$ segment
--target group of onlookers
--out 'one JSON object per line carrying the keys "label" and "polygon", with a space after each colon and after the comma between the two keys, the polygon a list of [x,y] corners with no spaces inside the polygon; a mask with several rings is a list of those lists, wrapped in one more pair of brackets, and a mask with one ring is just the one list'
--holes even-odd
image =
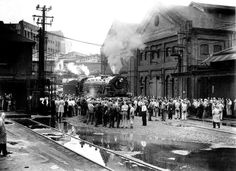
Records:
{"label": "group of onlookers", "polygon": [[154,98],[142,97],[124,98],[120,97],[106,98],[77,97],[71,96],[65,96],[63,97],[59,97],[53,101],[52,107],[55,114],[60,120],[63,117],[70,117],[80,115],[84,116],[85,120],[83,121],[88,124],[93,124],[97,126],[101,124],[104,126],[115,127],[128,127],[132,128],[134,121],[134,116],[138,116],[142,117],[142,123],[145,127],[147,125],[147,121],[156,120],[160,120],[164,121],[174,119],[182,120],[186,120],[188,116],[194,116],[202,119],[211,117],[216,118],[216,113],[219,113],[219,119],[221,120],[225,117],[230,117],[236,115],[236,100],[233,101],[229,99],[218,98],[196,99],[167,98]]}
{"label": "group of onlookers", "polygon": [[11,93],[7,94],[6,93],[2,96],[0,96],[1,106],[0,105],[1,110],[6,111],[14,111],[15,109],[15,102],[13,97]]}
{"label": "group of onlookers", "polygon": [[71,97],[65,96],[67,97],[61,97],[54,100],[52,106],[54,106],[56,115],[59,120],[63,117],[70,117],[80,115],[84,116],[84,122],[88,124],[93,124],[97,126],[101,124],[104,126],[115,127],[128,127],[132,128],[133,126],[134,110],[133,105],[129,102],[125,100],[117,98],[102,98],[104,99],[98,98],[99,99],[91,98],[86,98],[82,97],[78,98]]}

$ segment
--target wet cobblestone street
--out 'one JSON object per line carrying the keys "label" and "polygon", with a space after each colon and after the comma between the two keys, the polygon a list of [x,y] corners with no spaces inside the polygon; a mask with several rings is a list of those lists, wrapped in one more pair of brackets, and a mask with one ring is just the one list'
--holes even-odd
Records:
{"label": "wet cobblestone street", "polygon": [[[139,135],[135,138],[142,137],[146,139],[144,140],[148,142],[152,142],[155,140],[168,140],[184,142],[194,142],[211,144],[213,143],[229,145],[236,145],[236,128],[222,126],[219,130],[216,129],[214,130],[211,123],[204,123],[196,121],[183,121],[170,120],[166,122],[158,121],[160,120],[154,121],[149,121],[146,127],[142,126],[141,117],[135,117],[134,124],[134,129],[111,128],[103,127],[100,124],[98,127],[94,127],[94,125],[88,125],[82,122],[81,119],[82,118],[75,117],[71,118],[66,119],[71,125],[80,127],[81,131],[90,132],[88,131],[96,132],[100,132],[110,134],[108,133],[130,134]],[[220,132],[218,131],[228,130],[235,134],[229,134]],[[200,129],[194,125],[200,125],[208,129]],[[191,123],[193,122],[196,123],[195,124]]]}

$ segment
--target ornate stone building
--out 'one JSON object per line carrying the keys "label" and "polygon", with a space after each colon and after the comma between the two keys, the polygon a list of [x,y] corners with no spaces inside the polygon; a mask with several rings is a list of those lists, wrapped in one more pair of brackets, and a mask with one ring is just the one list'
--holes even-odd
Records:
{"label": "ornate stone building", "polygon": [[137,82],[133,84],[137,89],[137,93],[134,92],[135,95],[140,95],[161,97],[165,96],[170,97],[174,97],[178,96],[191,98],[196,97],[205,97],[214,95],[206,91],[205,79],[202,79],[201,75],[195,76],[188,74],[196,70],[203,69],[209,67],[203,62],[212,54],[231,47],[234,43],[235,29],[235,7],[227,6],[205,4],[192,2],[189,6],[173,6],[169,8],[165,7],[160,7],[150,13],[144,21],[140,25],[137,31],[142,34],[145,45],[145,49],[141,49],[137,50],[136,60],[132,64],[134,71],[129,75],[137,75]]}

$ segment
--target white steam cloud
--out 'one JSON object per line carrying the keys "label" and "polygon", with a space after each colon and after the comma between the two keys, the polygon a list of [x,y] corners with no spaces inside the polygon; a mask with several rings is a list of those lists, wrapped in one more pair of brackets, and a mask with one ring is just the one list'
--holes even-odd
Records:
{"label": "white steam cloud", "polygon": [[64,61],[63,60],[60,60],[56,61],[55,67],[54,71],[55,69],[55,72],[60,71],[64,71]]}
{"label": "white steam cloud", "polygon": [[114,73],[118,73],[120,70],[122,66],[122,60],[124,61],[128,61],[133,54],[133,50],[137,49],[138,48],[143,50],[144,46],[141,35],[137,33],[136,28],[137,30],[137,26],[133,24],[129,24],[117,22],[115,22],[112,26],[105,41],[103,48],[103,52],[108,59],[108,62],[113,72]]}
{"label": "white steam cloud", "polygon": [[88,67],[82,64],[83,65],[76,65],[76,64],[72,62],[67,64],[67,69],[71,72],[77,75],[80,75],[85,74],[87,77],[90,73]]}

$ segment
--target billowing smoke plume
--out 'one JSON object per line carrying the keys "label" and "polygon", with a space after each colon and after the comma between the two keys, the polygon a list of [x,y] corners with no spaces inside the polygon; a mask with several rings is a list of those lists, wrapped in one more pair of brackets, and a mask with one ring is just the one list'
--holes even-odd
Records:
{"label": "billowing smoke plume", "polygon": [[114,73],[118,73],[120,70],[122,66],[122,60],[127,61],[129,60],[132,55],[133,57],[133,50],[137,49],[137,48],[141,49],[145,47],[142,41],[141,35],[136,32],[137,26],[135,25],[128,24],[117,22],[115,22],[112,26],[105,41],[103,48],[103,52],[108,58],[108,62],[113,72]]}
{"label": "billowing smoke plume", "polygon": [[79,70],[80,68],[87,77],[90,73],[90,72],[87,66],[86,66],[82,64],[82,65],[77,66],[79,67]]}
{"label": "billowing smoke plume", "polygon": [[64,61],[62,60],[58,60],[55,65],[55,69],[53,69],[57,72],[58,71],[64,71]]}
{"label": "billowing smoke plume", "polygon": [[85,74],[87,77],[90,73],[88,67],[82,64],[83,65],[76,65],[76,64],[72,62],[67,64],[67,69],[71,72],[77,75],[80,75]]}

